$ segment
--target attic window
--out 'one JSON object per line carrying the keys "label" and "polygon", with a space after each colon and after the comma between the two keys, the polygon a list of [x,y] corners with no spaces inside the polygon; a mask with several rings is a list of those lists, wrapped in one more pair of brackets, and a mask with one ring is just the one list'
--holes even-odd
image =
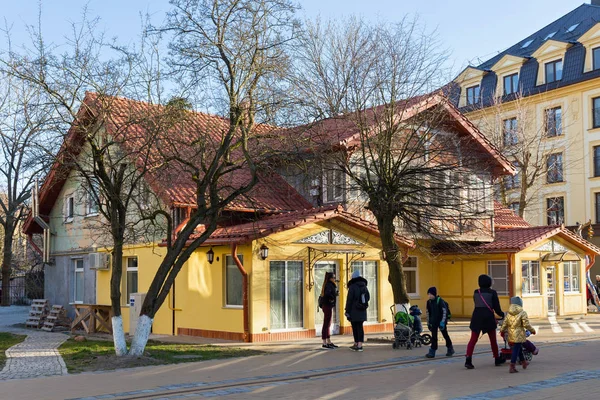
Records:
{"label": "attic window", "polygon": [[521,46],[521,48],[525,48],[529,46],[529,45],[535,40],[531,39],[527,41]]}
{"label": "attic window", "polygon": [[553,32],[552,32],[547,35],[546,36],[544,39],[545,40],[547,40],[553,37],[557,32],[555,31]]}
{"label": "attic window", "polygon": [[572,32],[573,31],[578,27],[579,23],[578,23],[576,24],[575,24],[569,27],[566,31],[568,33]]}

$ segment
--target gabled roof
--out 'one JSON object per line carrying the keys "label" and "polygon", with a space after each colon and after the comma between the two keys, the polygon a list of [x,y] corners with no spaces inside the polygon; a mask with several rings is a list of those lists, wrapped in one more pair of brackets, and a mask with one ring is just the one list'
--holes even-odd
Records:
{"label": "gabled roof", "polygon": [[502,229],[519,228],[530,227],[531,225],[525,221],[522,217],[519,216],[512,210],[503,206],[500,202],[494,200],[494,229]]}
{"label": "gabled roof", "polygon": [[[363,219],[345,211],[341,206],[330,206],[277,214],[264,217],[252,222],[230,226],[219,227],[203,244],[203,246],[222,244],[236,244],[248,243],[254,240],[272,235],[272,234],[314,223],[335,219],[369,234],[379,237],[379,232],[376,224]],[[415,246],[413,241],[396,234],[395,236],[397,244],[401,246],[411,248]],[[202,234],[203,228],[201,225],[190,238],[190,242]]]}
{"label": "gabled roof", "polygon": [[[492,143],[486,136],[459,111],[445,95],[443,91],[437,91],[430,94],[419,96],[397,103],[399,121],[406,121],[421,113],[438,106],[442,107],[459,128],[461,133],[469,136],[482,153],[488,156],[494,168],[496,175],[513,175],[517,172],[512,164]],[[279,130],[273,134],[283,136],[291,136],[297,139],[297,143],[302,143],[305,151],[326,148],[332,149],[341,148],[350,149],[359,145],[361,132],[359,127],[355,120],[357,114],[351,113],[337,117],[327,118],[314,123],[293,128]],[[376,124],[376,116],[386,106],[378,106],[364,111],[362,120],[372,124]]]}
{"label": "gabled roof", "polygon": [[[145,137],[150,134],[143,123],[135,121],[143,119],[139,116],[160,112],[164,106],[146,103],[118,97],[101,97],[95,93],[87,92],[79,111],[78,120],[82,121],[93,116],[98,109],[103,109],[99,102],[109,102],[110,115],[103,120],[108,134],[119,139],[123,146],[133,149],[143,144]],[[309,208],[313,206],[306,200],[279,175],[275,173],[258,173],[259,181],[249,193],[236,199],[227,209],[233,211],[251,211],[278,212]],[[168,205],[181,206],[192,206],[196,204],[195,183],[192,178],[192,173],[171,162],[167,168],[156,168],[144,176],[154,192]],[[44,216],[49,215],[70,172],[70,164],[65,162],[67,157],[77,156],[82,149],[83,139],[81,131],[76,125],[72,125],[64,140],[56,160],[41,187],[39,196],[40,214]],[[181,157],[195,157],[195,151],[188,147],[193,140],[204,133],[217,138],[228,129],[228,120],[219,116],[196,112],[189,112],[181,129],[173,129],[165,133],[176,145]],[[223,184],[233,188],[241,186],[251,179],[249,169],[240,169],[228,175],[227,180]],[[155,148],[148,157],[158,164],[163,158]],[[25,225],[25,230],[36,229],[29,218]],[[259,130],[273,129],[271,127],[259,126]]]}
{"label": "gabled roof", "polygon": [[582,249],[587,253],[592,253],[596,255],[600,255],[600,248],[575,234],[563,226],[541,226],[534,227],[507,229],[496,231],[494,242],[475,244],[465,244],[441,243],[435,246],[434,252],[442,254],[452,254],[463,253],[467,254],[492,253],[516,253],[544,240],[554,236],[560,237],[573,245]]}
{"label": "gabled roof", "polygon": [[[600,77],[600,69],[584,73],[584,66],[585,48],[579,41],[581,37],[600,21],[600,6],[586,4],[582,5],[532,34],[486,61],[473,67],[480,70],[491,70],[481,79],[481,93],[482,103],[474,106],[466,106],[461,110],[470,111],[478,108],[491,106],[495,104],[494,93],[498,78],[491,68],[507,55],[530,59],[521,66],[519,74],[519,81],[523,96],[532,95],[583,81]],[[562,80],[537,86],[538,62],[534,55],[542,46],[546,46],[550,40],[568,47],[563,60],[563,71]],[[514,98],[514,95],[509,95],[503,99],[509,101]],[[452,97],[457,105],[457,95],[452,92]],[[454,87],[453,91],[459,91],[460,87]]]}

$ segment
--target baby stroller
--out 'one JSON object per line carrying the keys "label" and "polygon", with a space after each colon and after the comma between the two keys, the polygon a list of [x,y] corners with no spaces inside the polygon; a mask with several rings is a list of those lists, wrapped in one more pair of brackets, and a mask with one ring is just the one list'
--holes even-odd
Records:
{"label": "baby stroller", "polygon": [[431,341],[431,336],[427,334],[421,334],[422,330],[422,325],[420,315],[422,314],[420,309],[416,305],[411,307],[409,313],[404,307],[404,311],[394,312],[394,304],[390,308],[395,323],[394,332],[394,339],[393,348],[396,349],[403,347],[410,349],[414,347],[419,347],[423,344],[428,345]]}
{"label": "baby stroller", "polygon": [[[502,333],[500,334],[504,341],[504,347],[500,351],[500,357],[504,358],[504,360],[509,361],[511,360],[512,352],[512,347],[507,338],[507,334]],[[531,362],[533,358],[533,353],[527,350],[525,346],[522,346],[522,353],[526,361]],[[526,337],[529,337],[532,333],[528,330],[526,330]]]}

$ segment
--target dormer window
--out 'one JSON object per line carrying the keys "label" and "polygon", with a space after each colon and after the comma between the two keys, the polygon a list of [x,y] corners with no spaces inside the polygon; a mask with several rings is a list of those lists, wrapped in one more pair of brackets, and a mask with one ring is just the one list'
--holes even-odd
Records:
{"label": "dormer window", "polygon": [[478,103],[480,99],[480,87],[481,86],[477,85],[476,86],[468,87],[467,90],[467,105],[472,105]]}
{"label": "dormer window", "polygon": [[569,27],[566,31],[568,33],[573,32],[579,25],[579,23],[575,24]]}
{"label": "dormer window", "polygon": [[553,37],[557,32],[555,31],[553,32],[552,32],[547,35],[546,36],[544,39],[545,40],[547,40]]}
{"label": "dormer window", "polygon": [[545,64],[545,83],[549,83],[562,80],[563,64],[562,58],[559,60],[553,61]]}
{"label": "dormer window", "polygon": [[595,70],[600,69],[600,47],[597,47],[592,50],[593,64],[593,70]]}
{"label": "dormer window", "polygon": [[533,39],[531,39],[527,41],[520,47],[523,48],[527,48],[533,41]]}
{"label": "dormer window", "polygon": [[518,92],[518,86],[519,78],[518,73],[516,73],[504,77],[503,79],[504,83],[504,95],[506,95]]}

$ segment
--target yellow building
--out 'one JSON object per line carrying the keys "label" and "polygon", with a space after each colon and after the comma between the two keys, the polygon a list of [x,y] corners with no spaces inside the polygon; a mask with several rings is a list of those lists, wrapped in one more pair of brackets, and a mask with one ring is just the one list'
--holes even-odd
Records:
{"label": "yellow building", "polygon": [[[590,4],[582,5],[490,59],[477,66],[468,66],[454,81],[453,96],[455,103],[514,163],[520,174],[505,181],[501,191],[504,204],[518,212],[521,207],[525,219],[533,225],[566,225],[571,227],[591,221],[595,231],[600,232],[600,22],[600,0],[592,0]],[[532,187],[524,189],[523,181],[533,181]],[[592,269],[592,275],[600,274],[600,265]],[[591,238],[594,243],[599,244],[600,239]]]}
{"label": "yellow building", "polygon": [[[234,340],[262,341],[310,338],[320,335],[323,315],[317,304],[325,271],[335,271],[340,291],[331,329],[333,334],[351,334],[350,323],[343,317],[347,283],[354,269],[359,269],[368,282],[371,298],[365,332],[388,332],[392,331],[390,306],[394,303],[391,288],[387,281],[388,267],[380,258],[380,241],[376,226],[336,207],[325,207],[267,217],[255,222],[219,229],[197,250],[180,272],[168,299],[157,314],[153,326],[153,333],[197,336]],[[531,317],[582,315],[587,312],[585,288],[585,270],[600,250],[563,227],[531,227],[508,210],[497,208],[495,223],[498,228],[494,242],[465,245],[447,242],[434,246],[432,255],[421,251],[405,238],[397,237],[398,244],[407,258],[405,264],[412,304],[425,308],[427,288],[434,285],[449,304],[454,316],[470,317],[473,307],[473,296],[479,274],[490,274],[494,279],[494,288],[498,291],[503,309],[508,309],[509,296],[520,295]],[[160,247],[131,247],[124,256],[128,259],[136,257],[138,288],[142,292],[149,286],[163,255]],[[97,271],[97,297],[100,303],[109,304],[110,271]],[[243,273],[248,277],[248,302],[244,304]],[[123,306],[125,331],[129,329],[128,306]],[[240,261],[240,267],[236,264],[234,254]]]}

